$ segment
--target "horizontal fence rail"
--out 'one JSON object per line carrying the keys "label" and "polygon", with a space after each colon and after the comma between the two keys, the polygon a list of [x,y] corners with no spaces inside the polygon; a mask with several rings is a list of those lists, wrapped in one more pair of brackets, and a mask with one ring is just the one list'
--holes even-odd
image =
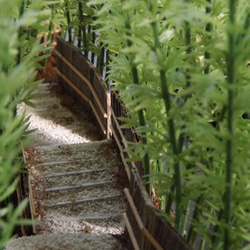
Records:
{"label": "horizontal fence rail", "polygon": [[60,84],[65,88],[68,93],[73,96],[76,101],[81,105],[89,109],[92,113],[92,114],[96,119],[103,133],[109,137],[110,133],[110,129],[108,117],[107,112],[110,100],[108,91],[105,84],[102,80],[100,76],[94,66],[80,53],[72,46],[65,42],[64,42],[62,38],[58,37],[57,45],[56,47],[55,54],[57,57],[57,67],[56,71],[60,80]]}
{"label": "horizontal fence rail", "polygon": [[129,249],[138,249],[147,250],[151,249],[182,250],[192,249],[185,241],[161,215],[153,205],[146,191],[142,182],[143,168],[142,163],[137,163],[129,161],[130,155],[124,151],[129,141],[138,142],[138,137],[133,129],[124,129],[120,127],[121,123],[118,118],[121,117],[128,117],[125,106],[120,99],[117,92],[109,92],[102,78],[92,63],[81,53],[74,47],[58,36],[55,52],[57,59],[57,66],[58,82],[62,87],[79,105],[92,114],[106,138],[111,138],[115,141],[120,153],[129,181],[129,187],[124,190],[125,195],[128,201],[127,209],[123,216],[126,227],[126,235],[130,238],[129,245]]}

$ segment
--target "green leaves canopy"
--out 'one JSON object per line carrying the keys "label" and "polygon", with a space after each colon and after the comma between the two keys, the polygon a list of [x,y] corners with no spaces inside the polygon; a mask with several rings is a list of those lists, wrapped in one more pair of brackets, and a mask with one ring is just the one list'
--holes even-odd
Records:
{"label": "green leaves canopy", "polygon": [[[40,45],[39,40],[35,37],[29,36],[30,28],[42,31],[47,31],[45,21],[50,15],[50,10],[46,5],[56,3],[56,1],[42,1],[40,0],[26,1],[15,0],[9,1],[0,0],[1,7],[0,10],[0,31],[1,35],[0,40],[0,131],[0,248],[2,250],[12,235],[14,227],[21,224],[24,225],[32,222],[18,219],[21,213],[27,204],[27,200],[22,201],[16,209],[9,201],[11,196],[15,191],[18,180],[18,176],[23,166],[23,162],[19,155],[22,151],[22,147],[26,145],[27,141],[24,137],[28,124],[28,120],[21,115],[17,117],[16,112],[17,105],[22,102],[30,103],[33,92],[39,82],[35,82],[34,79],[36,74],[35,70],[37,63],[40,59],[38,54],[44,50],[44,45]],[[17,63],[19,55],[21,60]]]}
{"label": "green leaves canopy", "polygon": [[[97,19],[95,23],[100,33],[100,39],[106,48],[112,52],[109,77],[114,83],[131,115],[131,119],[123,127],[136,126],[138,132],[147,138],[147,143],[133,144],[127,149],[134,156],[134,160],[142,159],[148,153],[153,170],[150,184],[157,189],[157,193],[162,199],[162,208],[168,215],[171,205],[176,207],[176,221],[180,220],[180,228],[185,228],[184,210],[190,200],[195,202],[197,211],[190,222],[191,226],[187,232],[181,231],[190,243],[194,244],[197,233],[202,235],[201,249],[207,243],[211,249],[227,248],[232,249],[241,249],[249,235],[249,185],[250,131],[249,120],[243,118],[250,112],[248,103],[250,72],[247,66],[250,52],[249,25],[250,1],[213,1],[197,0],[192,2],[183,0],[161,1],[144,1],[94,0],[89,2],[96,10]],[[229,209],[226,205],[228,185],[230,186],[231,194],[229,221],[225,224],[225,217]],[[233,160],[232,183],[226,182],[226,176],[229,170],[228,155]],[[142,109],[146,123],[142,127],[136,113]],[[133,81],[133,68],[138,70],[140,86]],[[235,84],[229,84],[232,69],[235,79]],[[230,239],[223,238],[224,232],[230,232]],[[230,46],[230,34],[233,34],[235,40]],[[233,146],[232,152],[228,153],[228,142]],[[235,13],[235,22],[230,22],[232,13]],[[229,108],[233,101],[233,117]],[[229,123],[234,129],[233,134],[229,129]],[[210,225],[214,226],[212,232],[208,230]],[[165,107],[166,100],[170,104],[169,108]],[[173,201],[169,194],[173,194],[175,198]],[[232,98],[228,98],[230,92],[233,93]],[[176,193],[181,189],[181,196]],[[129,29],[126,23],[129,18]],[[178,148],[174,151],[174,143]],[[232,68],[232,58],[235,64]],[[177,170],[181,170],[178,177]],[[173,124],[174,130],[170,129]]]}

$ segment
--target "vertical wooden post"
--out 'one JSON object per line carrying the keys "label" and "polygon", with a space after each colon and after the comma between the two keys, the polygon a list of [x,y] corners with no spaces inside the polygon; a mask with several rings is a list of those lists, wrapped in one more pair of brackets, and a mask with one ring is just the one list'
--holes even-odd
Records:
{"label": "vertical wooden post", "polygon": [[112,136],[111,121],[111,95],[110,91],[108,91],[106,92],[107,96],[107,139],[108,139]]}

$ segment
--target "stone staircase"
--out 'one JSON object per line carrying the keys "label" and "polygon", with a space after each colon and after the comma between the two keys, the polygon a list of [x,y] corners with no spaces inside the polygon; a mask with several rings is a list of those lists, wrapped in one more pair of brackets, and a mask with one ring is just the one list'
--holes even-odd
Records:
{"label": "stone staircase", "polygon": [[[34,100],[35,108],[20,105],[19,112],[26,110],[26,116],[30,116],[30,129],[36,129],[30,135],[30,143],[24,150],[24,157],[28,165],[31,212],[33,219],[38,222],[34,225],[33,230],[36,236],[28,237],[21,237],[11,242],[7,249],[98,249],[96,245],[101,244],[103,249],[126,249],[125,245],[120,241],[124,228],[122,213],[126,208],[126,203],[123,193],[123,189],[127,184],[126,175],[116,147],[111,139],[101,140],[98,129],[85,113],[76,106],[73,101],[60,91],[59,85],[53,84],[41,84],[36,91],[38,95]],[[58,244],[46,245],[50,238],[54,238],[54,242],[61,242],[59,248]],[[64,239],[72,239],[72,245]]]}
{"label": "stone staircase", "polygon": [[33,209],[35,216],[42,222],[36,228],[37,233],[52,232],[67,232],[71,233],[89,231],[116,234],[121,234],[123,229],[123,225],[121,221],[121,215],[125,208],[125,202],[121,186],[118,180],[120,165],[116,150],[113,146],[111,141],[105,140],[105,141],[75,144],[59,146],[44,146],[35,148],[39,154],[40,163],[30,165],[30,184],[33,194],[34,205]]}

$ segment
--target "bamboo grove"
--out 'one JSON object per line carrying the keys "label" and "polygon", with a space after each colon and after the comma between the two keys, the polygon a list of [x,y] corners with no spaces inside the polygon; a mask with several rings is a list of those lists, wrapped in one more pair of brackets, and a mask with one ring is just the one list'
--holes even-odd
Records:
{"label": "bamboo grove", "polygon": [[[107,83],[112,90],[118,91],[130,114],[130,119],[120,118],[124,128],[135,127],[141,138],[141,143],[130,143],[126,150],[133,156],[133,160],[144,162],[144,182],[149,195],[160,199],[160,212],[186,240],[192,247],[196,246],[200,249],[249,249],[250,235],[250,216],[249,212],[250,188],[249,180],[250,172],[249,106],[248,101],[250,94],[250,69],[248,65],[250,61],[250,2],[246,0],[165,0],[61,0],[59,1],[44,1],[38,6],[38,1],[25,1],[27,14],[27,4],[47,11],[46,25],[38,26],[39,20],[32,16],[25,22],[20,22],[23,26],[35,29],[19,29],[19,22],[13,22],[14,38],[3,28],[3,33],[14,41],[22,41],[12,44],[15,52],[10,58],[17,58],[19,54],[24,57],[33,51],[36,30],[51,31],[60,27],[62,36],[75,46],[92,61],[97,58],[96,66],[100,71],[105,70]],[[7,85],[7,75],[11,76],[14,67],[5,66],[15,62],[6,60],[6,64],[1,64],[1,86],[13,86],[12,93],[19,89],[15,84]],[[16,5],[12,20],[18,20],[22,8],[21,1],[16,0],[11,4]],[[18,62],[23,69],[18,73],[25,71],[28,64],[23,59]],[[5,126],[1,116],[1,126]],[[19,45],[27,45],[25,49]],[[45,7],[50,3],[50,8]],[[23,82],[28,81],[23,77]]]}
{"label": "bamboo grove", "polygon": [[[104,46],[110,53],[108,78],[113,81],[113,88],[119,92],[130,113],[132,119],[122,119],[125,128],[134,126],[141,137],[141,143],[132,143],[127,150],[133,156],[135,161],[142,161],[144,165],[144,177],[145,185],[150,195],[152,188],[161,201],[161,210],[166,219],[173,223],[176,230],[193,246],[200,235],[201,239],[199,249],[240,249],[246,247],[249,237],[249,138],[249,68],[247,67],[249,58],[249,20],[250,3],[246,1],[226,1],[204,0],[188,1],[184,0],[172,1],[154,1],[150,0],[130,1],[112,1],[93,0],[88,4],[95,10],[94,27],[99,33],[98,41],[100,46]],[[169,215],[172,211],[176,212],[174,221]]]}

